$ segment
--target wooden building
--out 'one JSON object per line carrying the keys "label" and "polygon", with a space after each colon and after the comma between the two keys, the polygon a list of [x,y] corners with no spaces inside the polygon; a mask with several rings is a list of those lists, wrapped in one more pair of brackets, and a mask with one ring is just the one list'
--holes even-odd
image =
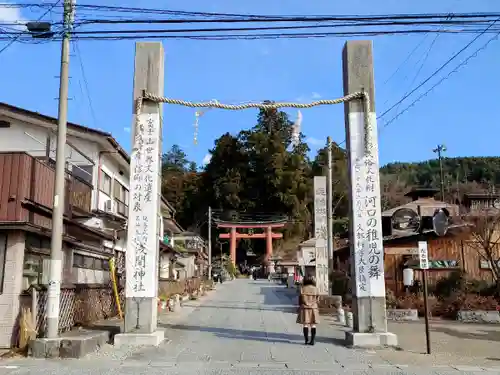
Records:
{"label": "wooden building", "polygon": [[[395,211],[400,208],[409,208],[416,211],[419,205],[423,217],[431,218],[436,209],[444,208],[450,212],[453,224],[445,236],[439,237],[430,229],[425,230],[423,236],[428,242],[429,265],[428,278],[431,285],[441,278],[447,276],[453,271],[460,270],[465,271],[470,278],[480,280],[492,281],[492,272],[487,263],[482,259],[475,247],[471,245],[472,240],[466,223],[463,219],[464,215],[472,213],[480,206],[480,202],[487,206],[491,205],[491,201],[499,198],[491,195],[477,194],[466,196],[464,200],[466,205],[462,207],[433,199],[438,190],[428,189],[414,189],[406,195],[412,200],[407,204],[382,212],[385,274],[386,288],[397,294],[402,293],[404,289],[403,280],[403,269],[408,268],[418,268],[418,247],[419,235],[413,232],[396,231],[392,229],[391,220]],[[349,246],[348,244],[335,250],[336,265],[340,269],[349,272],[350,268]],[[414,274],[416,280],[421,279],[421,272],[417,271]]]}

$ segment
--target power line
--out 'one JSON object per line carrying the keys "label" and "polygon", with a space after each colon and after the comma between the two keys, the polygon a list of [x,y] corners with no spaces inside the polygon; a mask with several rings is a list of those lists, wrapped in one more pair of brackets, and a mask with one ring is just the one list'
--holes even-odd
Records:
{"label": "power line", "polygon": [[383,84],[386,85],[400,70],[409,60],[418,49],[421,46],[428,36],[427,34],[413,49],[407,56],[404,61],[401,62],[397,68],[389,77]]}
{"label": "power line", "polygon": [[383,128],[385,128],[394,122],[402,115],[415,105],[422,99],[428,95],[432,91],[446,80],[450,78],[450,76],[456,73],[470,61],[470,60],[478,55],[478,53],[487,48],[490,43],[495,40],[499,37],[500,33],[497,33],[484,44],[470,55],[462,62],[458,65],[449,73],[426,91],[418,97],[411,103],[387,122],[384,124]]}
{"label": "power line", "polygon": [[[257,18],[261,20],[280,20],[287,19],[289,20],[306,18],[314,21],[326,17],[333,17],[335,16],[313,15],[304,16],[288,15],[269,15],[225,13],[209,12],[198,12],[152,8],[136,7],[110,6],[91,4],[76,4],[75,7],[78,11],[85,10],[99,11],[111,13],[132,13],[149,14],[147,13],[170,15],[193,15],[207,17],[222,16],[220,17]],[[373,18],[383,19],[390,17],[399,19],[422,18],[441,18],[445,19],[449,17],[450,13],[417,13],[413,14],[405,13],[387,15],[386,14],[365,16],[353,15],[336,15],[335,18],[354,19]],[[0,3],[0,7],[13,8],[43,8],[52,7],[57,4],[45,3]],[[475,13],[456,13],[457,17],[464,18],[469,18],[490,16],[499,17],[500,13],[486,12],[477,12]]]}
{"label": "power line", "polygon": [[416,87],[404,96],[397,102],[388,109],[381,114],[378,118],[380,119],[401,103],[429,81],[440,72],[476,41],[493,27],[500,18],[499,18],[489,26],[482,32],[475,37],[461,49],[451,57],[435,71],[428,77],[424,80]]}
{"label": "power line", "polygon": [[77,58],[78,58],[82,74],[82,78],[84,82],[86,94],[91,114],[94,124],[94,126],[97,126],[97,120],[94,109],[92,99],[90,93],[88,82],[86,77],[85,70],[83,62],[82,54],[80,50],[77,42],[75,41],[73,45],[74,45],[75,50],[77,53]]}
{"label": "power line", "polygon": [[[440,30],[418,29],[410,29],[386,31],[373,31],[329,32],[295,33],[266,33],[232,34],[202,34],[172,35],[167,33],[161,34],[109,35],[103,35],[95,36],[93,35],[73,36],[76,40],[95,41],[140,40],[145,39],[184,39],[213,41],[234,40],[249,40],[272,39],[301,39],[337,37],[377,36],[404,35],[426,33],[468,34],[475,34],[496,33],[500,30],[500,28],[494,28],[486,32],[482,29],[449,30],[445,31]],[[38,39],[33,40],[30,34],[24,33],[24,38],[19,38],[18,41],[27,42],[31,41],[36,42]],[[61,36],[56,34],[53,38],[43,40],[47,41],[61,41]],[[0,40],[10,40],[10,36],[0,37]]]}
{"label": "power line", "polygon": [[[429,56],[438,38],[441,34],[436,34],[429,47],[425,53],[422,60],[421,59],[421,63],[414,76],[404,95],[408,94],[409,90],[410,91],[419,75],[428,59]],[[400,103],[396,108],[396,113],[400,107]]]}
{"label": "power line", "polygon": [[[15,37],[1,49],[0,50],[0,54],[6,50],[15,42],[20,38],[21,34],[19,34],[19,35]],[[61,0],[59,0],[50,7],[37,21],[41,21],[45,16],[51,12],[53,8],[59,4]]]}

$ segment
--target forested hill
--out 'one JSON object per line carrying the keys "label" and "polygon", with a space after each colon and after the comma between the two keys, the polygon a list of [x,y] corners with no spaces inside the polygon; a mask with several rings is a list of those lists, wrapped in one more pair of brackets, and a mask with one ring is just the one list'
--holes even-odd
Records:
{"label": "forested hill", "polygon": [[[311,158],[304,134],[294,141],[293,126],[286,113],[274,110],[260,112],[254,126],[235,135],[227,133],[218,138],[210,151],[211,161],[201,169],[190,161],[180,147],[175,144],[163,157],[162,193],[177,209],[176,218],[185,229],[207,234],[207,212],[209,205],[215,210],[235,213],[244,212],[246,216],[286,215],[291,219],[284,231],[284,242],[279,247],[295,252],[297,243],[312,236],[313,200],[313,176],[326,175],[327,150],[322,148]],[[500,183],[500,158],[444,158],[443,163],[445,177],[447,200],[453,200],[467,192],[485,191]],[[440,176],[438,160],[417,163],[391,163],[381,168],[382,207],[387,209],[406,202],[405,193],[415,186],[439,187]],[[345,150],[335,145],[332,152],[333,166],[333,199],[336,233],[345,230],[348,211],[348,180]],[[251,250],[262,254],[265,246],[263,241],[240,241],[240,251]],[[214,249],[219,248],[218,236],[214,236]]]}
{"label": "forested hill", "polygon": [[[454,158],[443,158],[443,167],[446,199],[451,202],[461,198],[465,193],[490,191],[496,187],[500,187],[500,157],[456,157]],[[440,173],[439,162],[436,158],[427,161],[412,163],[390,163],[381,168],[382,203],[385,209],[403,203],[406,199],[403,195],[413,186],[440,188]]]}
{"label": "forested hill", "polygon": [[[444,175],[456,181],[457,179],[462,182],[476,182],[480,183],[500,185],[500,157],[457,157],[453,158],[443,158],[443,165]],[[414,163],[391,163],[386,165],[381,168],[381,173],[391,175],[397,174],[407,183],[411,185],[420,185],[424,186],[436,183],[436,178],[439,178],[439,163],[437,159]]]}

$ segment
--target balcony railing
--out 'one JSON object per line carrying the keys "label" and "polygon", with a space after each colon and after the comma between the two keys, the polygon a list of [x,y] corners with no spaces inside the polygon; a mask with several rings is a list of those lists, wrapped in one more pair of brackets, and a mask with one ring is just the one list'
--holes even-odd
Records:
{"label": "balcony railing", "polygon": [[[0,169],[4,172],[0,176],[0,185],[5,193],[1,195],[0,206],[11,206],[10,210],[0,210],[0,220],[14,221],[23,220],[22,202],[27,200],[45,207],[52,209],[54,197],[54,185],[55,169],[44,159],[39,159],[23,152],[12,152],[10,153],[0,153]],[[66,177],[65,206],[65,214],[69,216],[75,213],[86,213],[91,211],[92,187],[93,186],[73,176],[67,170]]]}

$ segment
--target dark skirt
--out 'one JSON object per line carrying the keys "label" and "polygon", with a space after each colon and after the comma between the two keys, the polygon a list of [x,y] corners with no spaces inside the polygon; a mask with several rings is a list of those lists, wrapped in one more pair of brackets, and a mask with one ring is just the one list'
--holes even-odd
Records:
{"label": "dark skirt", "polygon": [[304,325],[312,325],[319,324],[319,310],[316,308],[309,308],[299,307],[297,317],[296,323]]}

